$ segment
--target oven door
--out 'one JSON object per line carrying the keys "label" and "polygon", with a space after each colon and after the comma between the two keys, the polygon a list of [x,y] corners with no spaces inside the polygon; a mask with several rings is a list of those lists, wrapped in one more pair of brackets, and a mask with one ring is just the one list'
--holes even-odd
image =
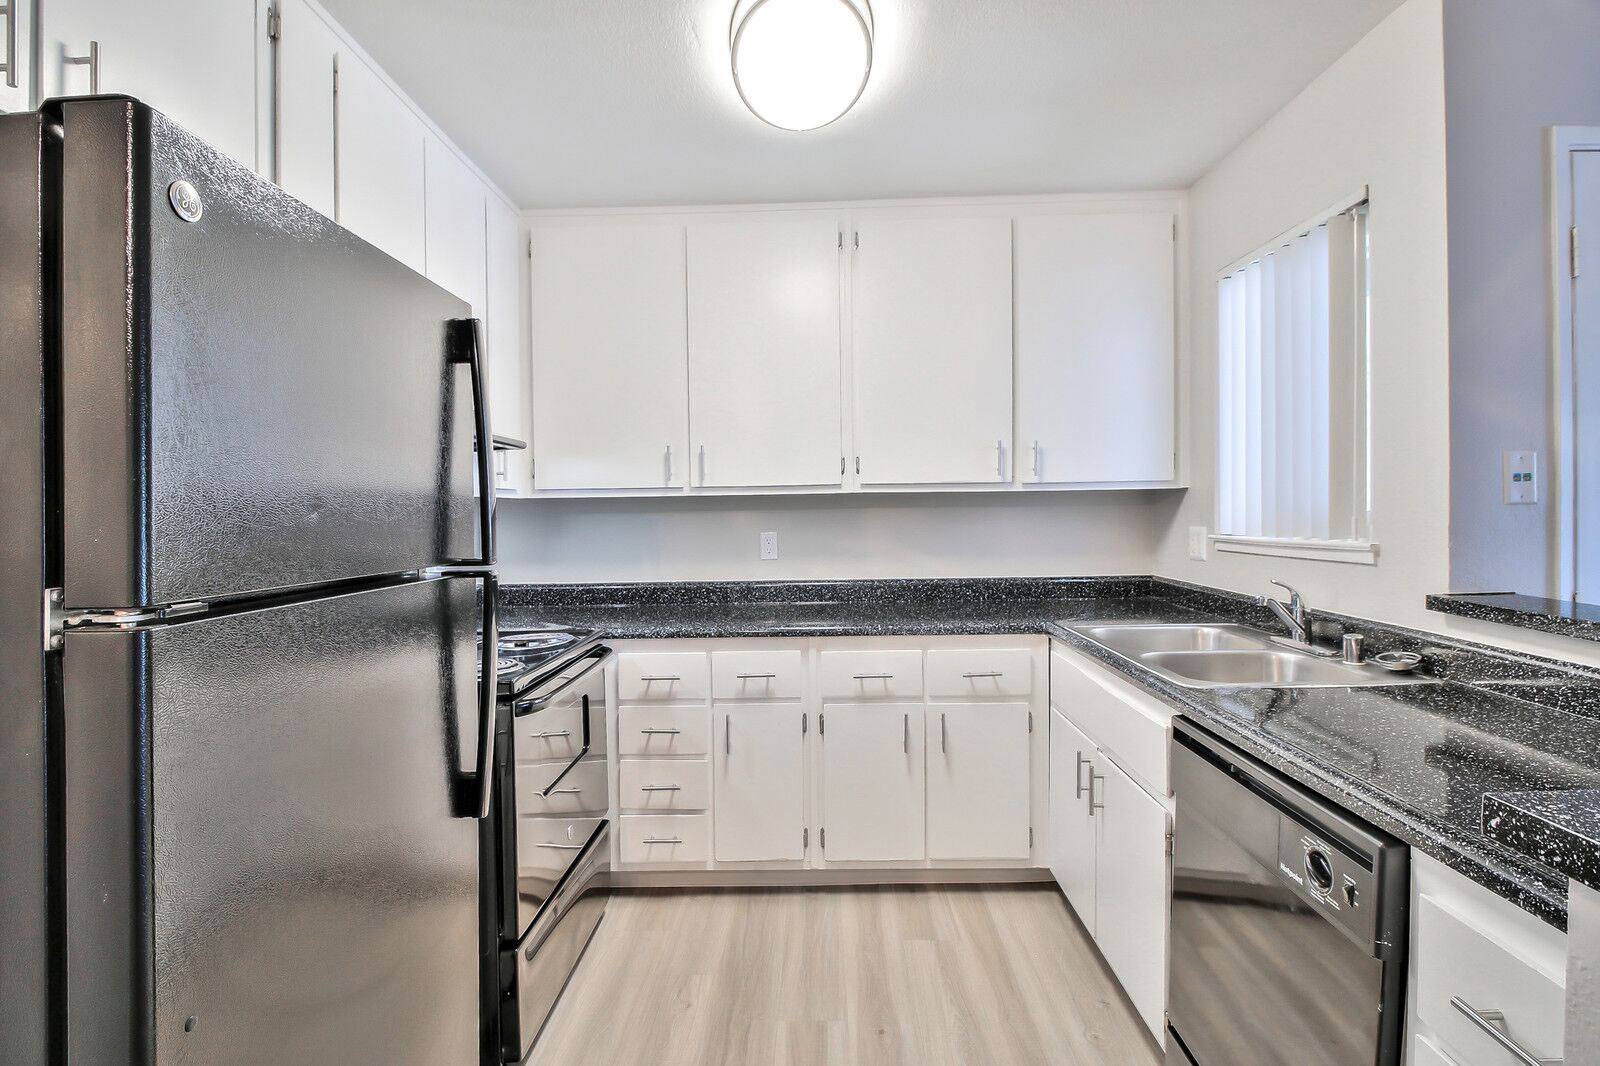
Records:
{"label": "oven door", "polygon": [[515,1063],[524,1061],[605,913],[610,886],[610,823],[600,820],[522,939],[502,953],[501,1049],[504,1062]]}
{"label": "oven door", "polygon": [[1172,755],[1176,802],[1169,1008],[1169,1064],[1211,1066],[1372,1066],[1378,1061],[1384,966],[1292,889],[1280,868],[1281,811],[1181,744],[1173,744]]}

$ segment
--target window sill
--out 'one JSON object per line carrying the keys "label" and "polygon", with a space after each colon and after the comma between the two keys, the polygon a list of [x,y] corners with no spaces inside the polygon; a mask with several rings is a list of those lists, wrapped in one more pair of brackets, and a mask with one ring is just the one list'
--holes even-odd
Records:
{"label": "window sill", "polygon": [[1306,539],[1247,537],[1214,534],[1210,539],[1216,550],[1229,553],[1268,556],[1363,565],[1376,565],[1378,550],[1377,543],[1361,541],[1322,541]]}

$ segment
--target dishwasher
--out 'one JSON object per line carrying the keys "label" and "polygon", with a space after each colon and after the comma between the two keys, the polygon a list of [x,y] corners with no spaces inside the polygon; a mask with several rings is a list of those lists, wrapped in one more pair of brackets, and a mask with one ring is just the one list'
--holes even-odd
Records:
{"label": "dishwasher", "polygon": [[1184,718],[1175,719],[1172,769],[1176,806],[1173,852],[1167,1066],[1399,1066],[1402,1060],[1409,868],[1407,845],[1349,814]]}

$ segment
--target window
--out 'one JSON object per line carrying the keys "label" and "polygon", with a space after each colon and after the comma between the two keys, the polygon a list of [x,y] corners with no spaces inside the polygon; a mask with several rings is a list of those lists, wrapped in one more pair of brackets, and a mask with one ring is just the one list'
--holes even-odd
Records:
{"label": "window", "polygon": [[1218,550],[1359,562],[1376,561],[1370,530],[1367,205],[1365,195],[1274,241],[1225,272],[1219,282],[1219,430],[1217,544]]}

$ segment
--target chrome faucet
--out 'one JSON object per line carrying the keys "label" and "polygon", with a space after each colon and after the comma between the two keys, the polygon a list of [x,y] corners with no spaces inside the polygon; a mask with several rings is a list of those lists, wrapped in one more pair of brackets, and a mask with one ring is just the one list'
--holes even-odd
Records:
{"label": "chrome faucet", "polygon": [[1283,582],[1272,579],[1271,584],[1281,587],[1291,594],[1287,605],[1277,600],[1264,595],[1257,598],[1256,604],[1270,609],[1274,614],[1290,631],[1291,639],[1297,644],[1309,646],[1311,642],[1311,631],[1308,611],[1304,599],[1297,589]]}

